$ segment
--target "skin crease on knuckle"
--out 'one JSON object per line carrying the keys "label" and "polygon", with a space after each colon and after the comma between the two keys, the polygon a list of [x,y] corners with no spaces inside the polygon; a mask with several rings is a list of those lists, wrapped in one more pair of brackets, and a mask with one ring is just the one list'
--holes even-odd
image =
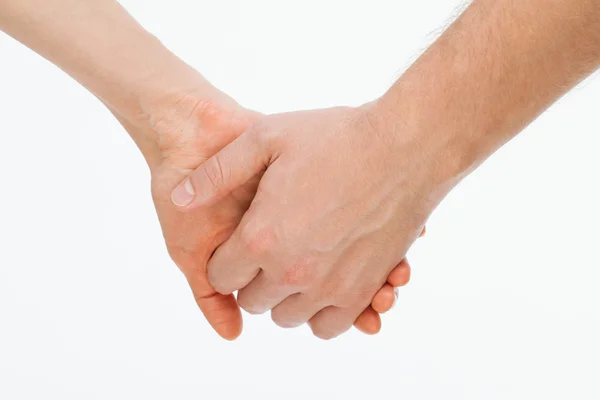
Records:
{"label": "skin crease on knuckle", "polygon": [[225,180],[222,162],[221,162],[218,154],[214,157],[213,157],[207,161],[204,169],[202,170],[205,172],[207,180],[212,186],[215,191],[219,191],[222,187]]}

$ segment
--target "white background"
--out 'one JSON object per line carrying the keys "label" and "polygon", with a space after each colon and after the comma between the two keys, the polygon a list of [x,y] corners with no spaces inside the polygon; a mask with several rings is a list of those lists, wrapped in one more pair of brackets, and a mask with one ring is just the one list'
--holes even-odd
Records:
{"label": "white background", "polygon": [[[149,173],[131,140],[96,99],[54,67],[5,35],[0,38],[0,399],[321,399],[333,398],[480,399],[600,398],[600,338],[598,235],[600,220],[598,183],[600,139],[600,80],[592,78],[575,89],[459,186],[430,219],[428,236],[409,253],[414,270],[412,283],[401,291],[398,307],[384,318],[384,329],[378,337],[366,337],[355,331],[328,343],[313,338],[306,327],[293,331],[277,328],[268,317],[246,317],[245,334],[234,344],[220,340],[210,329],[193,302],[184,279],[167,256],[149,193]],[[459,6],[460,0],[386,1],[244,1],[127,0],[122,3],[170,48],[244,105],[267,113],[344,104],[357,105],[379,96],[435,37]]]}

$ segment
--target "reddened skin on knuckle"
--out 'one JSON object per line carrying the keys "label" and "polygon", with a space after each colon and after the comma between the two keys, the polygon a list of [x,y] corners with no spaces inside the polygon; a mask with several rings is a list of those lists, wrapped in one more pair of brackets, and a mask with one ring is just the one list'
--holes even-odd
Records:
{"label": "reddened skin on knuckle", "polygon": [[308,288],[317,277],[316,270],[316,263],[312,257],[304,257],[297,260],[285,268],[279,281],[282,286],[291,287],[302,289]]}

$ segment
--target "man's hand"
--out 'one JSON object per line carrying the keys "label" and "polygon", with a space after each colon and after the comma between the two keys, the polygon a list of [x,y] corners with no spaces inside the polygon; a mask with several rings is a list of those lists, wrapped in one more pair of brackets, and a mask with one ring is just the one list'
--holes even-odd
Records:
{"label": "man's hand", "polygon": [[173,197],[183,210],[192,213],[213,207],[242,187],[262,176],[256,196],[231,238],[216,251],[209,262],[209,282],[223,296],[239,290],[238,303],[250,313],[262,313],[272,309],[272,319],[282,327],[294,327],[309,321],[314,333],[321,338],[332,338],[346,331],[369,304],[392,270],[404,257],[410,245],[418,237],[435,202],[429,198],[432,193],[425,178],[428,173],[416,153],[417,143],[409,136],[390,135],[379,129],[377,120],[365,108],[342,108],[285,114],[266,117],[205,163],[174,191]]}
{"label": "man's hand", "polygon": [[600,66],[600,5],[596,0],[543,1],[474,1],[462,16],[431,46],[382,98],[368,107],[332,109],[275,116],[264,119],[202,166],[173,193],[188,210],[208,207],[263,174],[255,199],[231,238],[215,252],[209,264],[209,281],[223,295],[239,290],[238,302],[243,308],[256,313],[272,309],[272,317],[279,325],[292,327],[309,321],[315,334],[328,339],[345,331],[365,307],[394,265],[402,258],[432,211],[450,189],[562,95]]}

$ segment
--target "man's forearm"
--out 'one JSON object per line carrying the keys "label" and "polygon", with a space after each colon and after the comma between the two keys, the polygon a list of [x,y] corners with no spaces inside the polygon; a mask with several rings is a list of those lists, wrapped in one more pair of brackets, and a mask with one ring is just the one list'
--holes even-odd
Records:
{"label": "man's forearm", "polygon": [[188,89],[189,75],[198,74],[165,48],[159,41],[140,26],[116,0],[0,0],[0,29],[12,36],[60,67],[90,90],[112,109],[129,118],[147,113],[155,102],[160,102],[162,98]]}
{"label": "man's forearm", "polygon": [[415,132],[423,150],[437,160],[434,168],[435,178],[441,183],[452,185],[520,131],[562,95],[600,66],[600,2],[592,0],[477,0],[403,76],[392,89],[377,102],[377,108],[387,121],[402,121],[392,123],[387,127],[397,132]]}

